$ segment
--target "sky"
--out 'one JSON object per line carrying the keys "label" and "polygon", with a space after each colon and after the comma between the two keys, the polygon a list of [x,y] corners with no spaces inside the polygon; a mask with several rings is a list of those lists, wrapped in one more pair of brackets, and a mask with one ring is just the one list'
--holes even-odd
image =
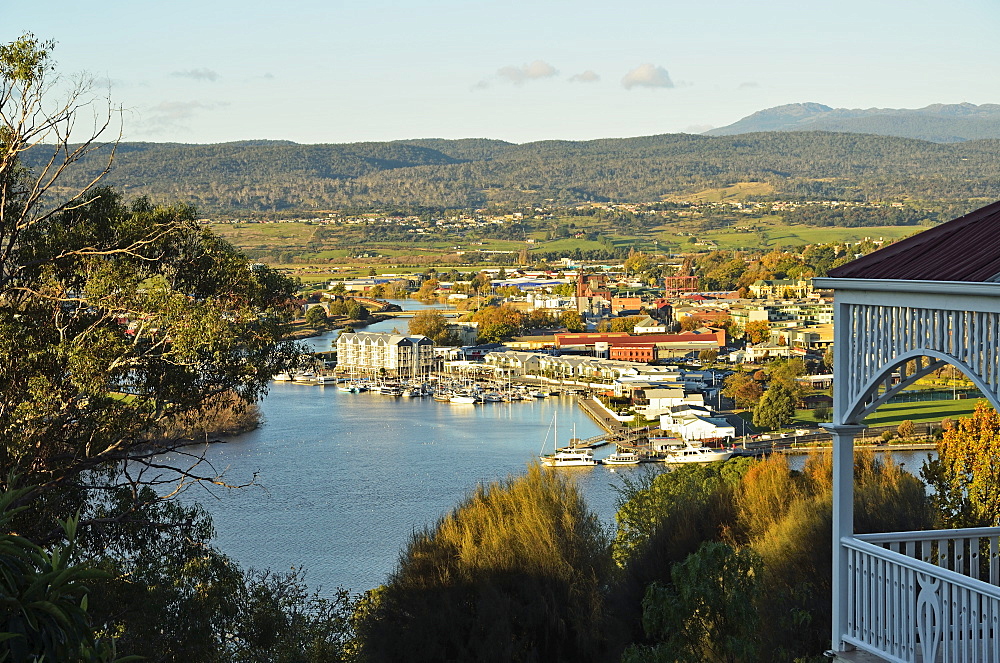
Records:
{"label": "sky", "polygon": [[255,139],[289,140],[300,143],[341,143],[428,138],[493,138],[519,143],[553,139],[578,140],[702,131],[730,124],[758,110],[791,103],[815,102],[838,108],[918,108],[936,103],[1000,103],[1000,0],[839,0],[835,2],[748,0],[283,0],[107,0],[89,4],[78,0],[0,0],[0,42],[10,42],[27,32],[57,42],[53,55],[61,77],[92,76],[96,93],[123,109],[123,141],[214,143]]}

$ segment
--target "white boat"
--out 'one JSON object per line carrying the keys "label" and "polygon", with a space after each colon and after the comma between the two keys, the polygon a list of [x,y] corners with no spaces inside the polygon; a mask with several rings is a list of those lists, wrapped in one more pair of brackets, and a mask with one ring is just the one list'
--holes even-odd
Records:
{"label": "white boat", "polygon": [[281,372],[273,375],[273,380],[278,381],[292,381],[292,375],[286,372]]}
{"label": "white boat", "polygon": [[605,457],[601,462],[606,465],[632,465],[639,464],[640,460],[639,456],[633,452],[618,452]]}
{"label": "white boat", "polygon": [[441,402],[450,402],[452,396],[451,392],[447,391],[436,391],[433,395],[433,400]]}
{"label": "white boat", "polygon": [[292,376],[292,380],[296,382],[311,382],[315,381],[316,377],[314,373],[310,372],[300,372],[302,373],[297,373]]}
{"label": "white boat", "polygon": [[486,392],[482,397],[482,402],[492,402],[494,403],[503,402],[503,398],[500,394],[493,392]]}
{"label": "white boat", "polygon": [[585,449],[565,449],[557,451],[553,454],[541,457],[542,466],[555,467],[592,466],[598,464],[591,449],[587,448]]}
{"label": "white boat", "polygon": [[668,450],[664,459],[664,463],[671,464],[694,463],[706,463],[728,460],[733,454],[732,450],[718,449],[706,447],[696,447],[687,442],[683,448]]}
{"label": "white boat", "polygon": [[398,386],[394,385],[384,385],[379,388],[379,393],[383,395],[396,396],[402,396],[403,392],[402,388]]}
{"label": "white boat", "polygon": [[532,396],[536,398],[546,398],[548,394],[544,392],[540,391],[536,391],[531,393]]}
{"label": "white boat", "polygon": [[[548,467],[566,467],[593,466],[599,463],[594,457],[592,448],[565,448],[563,449],[554,449],[554,453],[540,457],[542,465]],[[552,428],[554,432],[553,437],[554,446],[558,437],[557,412],[553,414]]]}
{"label": "white boat", "polygon": [[316,383],[320,385],[332,384],[336,384],[337,380],[336,376],[328,375],[320,375],[315,378]]}
{"label": "white boat", "polygon": [[470,394],[464,393],[456,393],[449,398],[451,403],[462,404],[473,404],[477,402],[476,397]]}

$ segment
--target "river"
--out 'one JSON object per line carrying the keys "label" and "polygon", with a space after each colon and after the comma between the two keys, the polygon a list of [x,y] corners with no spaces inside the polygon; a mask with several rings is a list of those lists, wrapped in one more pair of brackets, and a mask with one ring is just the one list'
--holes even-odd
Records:
{"label": "river", "polygon": [[[501,404],[455,405],[426,398],[396,398],[367,393],[347,394],[332,387],[275,382],[261,406],[265,421],[260,429],[225,442],[187,450],[201,453],[233,485],[254,480],[255,485],[242,489],[190,488],[183,498],[202,503],[214,517],[219,548],[245,566],[278,571],[303,566],[309,586],[326,594],[339,585],[359,592],[383,584],[413,532],[432,525],[479,484],[521,473],[544,450],[552,450],[554,427],[562,444],[574,435],[585,439],[601,430],[568,396]],[[621,478],[646,470],[645,467],[601,467],[556,469],[569,474],[578,484],[592,510],[611,528]],[[369,331],[407,330],[405,318],[371,325]],[[309,341],[318,350],[330,349],[336,332]],[[417,302],[402,301],[406,308],[425,308]],[[596,454],[599,458],[613,450],[608,447]],[[801,457],[793,457],[792,463],[799,466]]]}

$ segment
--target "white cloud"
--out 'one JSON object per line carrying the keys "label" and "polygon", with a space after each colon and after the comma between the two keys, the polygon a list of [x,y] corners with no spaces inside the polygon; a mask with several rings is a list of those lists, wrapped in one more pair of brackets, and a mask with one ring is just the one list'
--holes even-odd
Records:
{"label": "white cloud", "polygon": [[634,68],[625,75],[622,80],[622,84],[627,90],[636,87],[661,88],[671,88],[675,87],[666,69],[647,63]]}
{"label": "white cloud", "polygon": [[500,78],[516,84],[521,84],[529,80],[535,80],[539,79],[550,78],[558,74],[558,71],[551,65],[541,60],[537,60],[529,64],[523,65],[519,67],[509,66],[504,67],[497,71],[497,76]]}
{"label": "white cloud", "polygon": [[591,70],[588,70],[570,77],[570,82],[577,82],[588,83],[600,81],[600,76]]}
{"label": "white cloud", "polygon": [[166,101],[148,108],[140,114],[139,125],[145,133],[154,134],[179,128],[187,128],[187,122],[203,111],[210,111],[229,105],[225,103],[209,103],[198,101]]}
{"label": "white cloud", "polygon": [[215,82],[219,77],[218,73],[207,68],[201,68],[182,71],[171,72],[171,76],[203,81]]}

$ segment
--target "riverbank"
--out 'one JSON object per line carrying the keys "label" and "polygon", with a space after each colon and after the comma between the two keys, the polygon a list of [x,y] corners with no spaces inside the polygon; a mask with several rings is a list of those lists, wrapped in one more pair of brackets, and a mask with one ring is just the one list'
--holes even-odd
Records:
{"label": "riverbank", "polygon": [[319,336],[348,327],[358,329],[393,319],[394,315],[390,313],[372,313],[369,318],[363,320],[349,319],[332,319],[321,326],[309,326],[304,323],[292,323],[296,327],[285,335],[285,340],[302,340]]}

